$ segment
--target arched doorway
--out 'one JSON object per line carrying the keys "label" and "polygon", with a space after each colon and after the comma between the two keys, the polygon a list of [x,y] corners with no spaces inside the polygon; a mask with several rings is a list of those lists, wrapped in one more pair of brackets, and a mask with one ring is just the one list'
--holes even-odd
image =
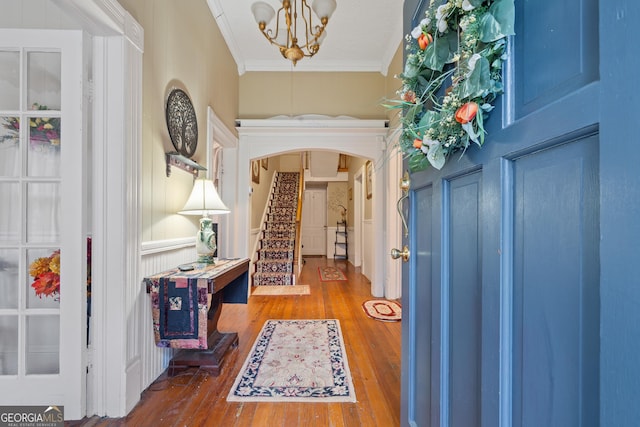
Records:
{"label": "arched doorway", "polygon": [[380,231],[373,236],[374,259],[383,262],[376,262],[371,272],[371,294],[378,297],[386,296],[385,271],[388,260],[386,234],[387,229],[385,207],[388,203],[384,189],[387,181],[387,166],[384,161],[386,149],[385,139],[388,131],[386,120],[362,120],[350,118],[333,118],[321,116],[304,116],[296,118],[280,117],[269,119],[260,119],[238,120],[239,143],[237,150],[236,163],[226,165],[225,170],[235,170],[238,188],[235,210],[230,228],[236,238],[231,251],[234,256],[249,256],[250,204],[249,194],[250,182],[249,164],[251,160],[290,152],[310,150],[319,151],[325,150],[339,152],[371,160],[375,166],[373,181],[373,191],[375,195],[372,207],[372,216],[373,228]]}

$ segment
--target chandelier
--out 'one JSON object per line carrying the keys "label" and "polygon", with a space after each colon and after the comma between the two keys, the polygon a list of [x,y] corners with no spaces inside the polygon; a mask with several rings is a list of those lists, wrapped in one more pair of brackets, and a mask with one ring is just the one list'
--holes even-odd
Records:
{"label": "chandelier", "polygon": [[[292,61],[295,67],[297,62],[304,57],[312,57],[319,51],[320,44],[326,35],[325,29],[329,19],[336,7],[336,0],[314,0],[310,7],[307,0],[281,0],[282,6],[277,12],[277,18],[275,31],[267,27],[276,14],[272,6],[267,3],[260,1],[253,4],[251,9],[260,30],[270,43],[278,47],[283,57]],[[297,32],[300,26],[301,34]],[[316,18],[312,13],[312,8]]]}

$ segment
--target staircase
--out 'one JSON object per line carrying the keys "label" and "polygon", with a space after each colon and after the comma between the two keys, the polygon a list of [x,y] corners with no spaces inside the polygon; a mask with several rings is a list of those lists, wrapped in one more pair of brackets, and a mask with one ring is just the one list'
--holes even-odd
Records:
{"label": "staircase", "polygon": [[255,263],[255,271],[253,275],[253,286],[268,285],[295,285],[295,266],[296,218],[298,203],[298,190],[300,174],[293,172],[278,172],[274,184],[269,201],[269,205],[262,230],[257,252],[258,259]]}

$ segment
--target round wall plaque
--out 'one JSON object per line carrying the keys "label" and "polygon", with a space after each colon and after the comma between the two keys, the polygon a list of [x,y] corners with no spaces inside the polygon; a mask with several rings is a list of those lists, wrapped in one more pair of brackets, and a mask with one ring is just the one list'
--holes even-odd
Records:
{"label": "round wall plaque", "polygon": [[195,152],[197,145],[198,133],[196,116],[194,108],[188,95],[182,89],[173,89],[167,98],[166,109],[166,119],[168,131],[173,145],[178,153],[190,158]]}

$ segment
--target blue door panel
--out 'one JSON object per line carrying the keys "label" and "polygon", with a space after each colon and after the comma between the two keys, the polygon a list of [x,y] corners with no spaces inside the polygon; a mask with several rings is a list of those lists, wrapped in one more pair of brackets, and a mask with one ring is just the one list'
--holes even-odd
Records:
{"label": "blue door panel", "polygon": [[533,153],[513,161],[514,217],[513,332],[513,426],[543,426],[597,425],[599,313],[598,301],[598,227],[597,136],[590,136],[581,140]]}
{"label": "blue door panel", "polygon": [[[516,1],[516,37],[514,38],[515,82],[515,118],[519,119],[598,79],[598,25],[597,2],[592,0],[564,0],[562,1]],[[585,109],[581,109],[574,112],[579,114]]]}
{"label": "blue door panel", "polygon": [[482,277],[481,237],[480,232],[482,219],[480,212],[482,175],[480,171],[447,180],[443,189],[444,206],[443,227],[445,231],[444,242],[448,249],[443,257],[443,265],[448,272],[448,277],[443,277],[443,299],[446,310],[442,315],[443,335],[443,342],[448,342],[448,357],[443,358],[443,371],[448,372],[448,397],[448,402],[444,406],[449,408],[448,417],[452,426],[480,426],[481,371]]}
{"label": "blue door panel", "polygon": [[[403,343],[413,343],[402,351],[403,369],[403,375],[407,375],[406,379],[409,390],[403,390],[403,407],[402,414],[404,418],[403,424],[412,423],[418,426],[429,425],[432,414],[432,402],[434,398],[432,390],[432,361],[431,357],[432,349],[432,281],[433,245],[431,232],[433,228],[433,215],[432,186],[428,185],[412,191],[416,196],[411,199],[419,202],[411,205],[410,210],[416,213],[411,216],[410,228],[415,231],[413,236],[420,236],[419,240],[414,238],[411,243],[414,249],[411,258],[411,264],[412,286],[403,288],[403,309],[414,314],[402,324]],[[405,268],[403,274],[407,274],[409,270]],[[417,339],[411,338],[416,336],[421,338]]]}

